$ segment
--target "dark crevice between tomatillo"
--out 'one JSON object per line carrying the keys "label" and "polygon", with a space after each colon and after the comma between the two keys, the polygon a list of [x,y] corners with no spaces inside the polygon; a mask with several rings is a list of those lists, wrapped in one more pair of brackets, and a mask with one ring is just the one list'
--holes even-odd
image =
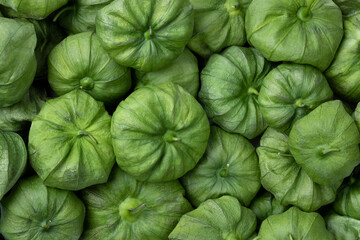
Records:
{"label": "dark crevice between tomatillo", "polygon": [[97,140],[89,133],[85,131],[81,130],[78,132],[78,136],[86,136],[90,138],[95,144],[98,144]]}
{"label": "dark crevice between tomatillo", "polygon": [[127,198],[120,204],[119,209],[119,213],[121,218],[126,221],[130,222],[134,222],[138,219],[141,214],[145,209],[147,206],[147,204],[146,203],[134,198]]}
{"label": "dark crevice between tomatillo", "polygon": [[43,230],[44,231],[48,231],[50,229],[52,222],[52,220],[48,220],[44,221],[41,225],[41,226]]}
{"label": "dark crevice between tomatillo", "polygon": [[349,180],[349,185],[353,185],[354,184],[357,182],[355,177],[353,176],[351,176]]}

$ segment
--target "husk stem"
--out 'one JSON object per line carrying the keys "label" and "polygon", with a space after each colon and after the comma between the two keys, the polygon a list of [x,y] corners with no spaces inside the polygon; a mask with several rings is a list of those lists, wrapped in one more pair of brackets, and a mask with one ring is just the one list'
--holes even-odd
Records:
{"label": "husk stem", "polygon": [[305,12],[306,16],[310,15],[309,14],[309,12],[314,0],[310,0],[309,4],[306,9]]}
{"label": "husk stem", "polygon": [[52,220],[48,220],[44,226],[43,227],[43,228],[45,231],[49,229],[51,226]]}
{"label": "husk stem", "polygon": [[65,12],[69,11],[73,11],[75,10],[75,6],[69,6],[64,8],[60,11],[59,11],[53,19],[53,22],[56,22],[61,15]]}
{"label": "husk stem", "polygon": [[134,208],[129,210],[131,212],[137,212],[139,210],[144,209],[142,208],[146,207],[146,203],[144,203],[146,202],[142,203],[138,206]]}
{"label": "husk stem", "polygon": [[325,155],[332,152],[337,152],[342,151],[340,149],[336,148],[331,148],[329,149],[325,149],[320,152],[322,153],[320,154]]}
{"label": "husk stem", "polygon": [[223,169],[220,173],[221,176],[223,177],[227,177],[229,175],[229,171],[230,165],[229,163],[227,164],[226,165],[226,169]]}
{"label": "husk stem", "polygon": [[87,136],[96,144],[98,144],[97,140],[89,133],[85,131],[79,131],[78,134],[80,136]]}

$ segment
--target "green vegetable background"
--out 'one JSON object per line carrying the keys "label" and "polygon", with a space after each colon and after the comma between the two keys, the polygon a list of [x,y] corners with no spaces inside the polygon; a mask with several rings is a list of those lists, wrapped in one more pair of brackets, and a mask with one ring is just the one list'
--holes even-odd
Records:
{"label": "green vegetable background", "polygon": [[11,240],[360,240],[360,0],[0,0],[0,240]]}

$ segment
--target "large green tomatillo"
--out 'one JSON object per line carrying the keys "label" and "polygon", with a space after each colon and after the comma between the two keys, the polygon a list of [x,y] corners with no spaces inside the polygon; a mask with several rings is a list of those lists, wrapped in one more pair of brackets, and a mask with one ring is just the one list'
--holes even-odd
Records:
{"label": "large green tomatillo", "polygon": [[47,186],[68,190],[79,190],[92,185],[106,182],[115,161],[110,132],[110,128],[111,116],[106,112],[103,102],[98,102],[85,92],[79,90],[75,90],[60,97],[47,101],[40,112],[35,118],[32,123],[29,134],[29,144],[28,146],[31,165]]}
{"label": "large green tomatillo", "polygon": [[80,192],[85,203],[87,212],[85,223],[86,228],[82,238],[83,240],[114,239],[134,240],[145,239],[159,240],[166,239],[179,220],[181,216],[192,209],[191,206],[184,196],[185,191],[181,186],[178,181],[174,181],[159,183],[151,183],[138,181],[115,166],[107,183],[91,187]]}
{"label": "large green tomatillo", "polygon": [[329,66],[333,59],[341,41],[343,36],[343,30],[342,13],[338,6],[331,0],[253,0],[248,9],[245,21],[248,42],[257,49],[270,61],[278,62],[285,61],[311,65],[323,71]]}
{"label": "large green tomatillo", "polygon": [[306,172],[313,181],[322,185],[333,185],[341,181],[346,177],[350,175],[353,170],[360,162],[359,142],[360,138],[359,131],[354,121],[345,109],[341,101],[337,100],[327,102],[322,104],[306,116],[295,123],[289,135],[289,148],[296,161]]}
{"label": "large green tomatillo", "polygon": [[110,104],[118,103],[131,87],[131,78],[130,69],[119,65],[113,60],[103,48],[100,43],[97,36],[91,32],[85,32],[69,36],[65,39],[51,51],[49,58],[49,72],[48,77],[51,88],[60,96],[75,89],[79,89],[86,92],[97,100]]}
{"label": "large green tomatillo", "polygon": [[111,3],[100,10],[97,15],[96,22],[96,32],[102,44],[113,59],[121,65],[131,67],[141,71],[155,71],[167,66],[183,52],[184,48],[192,36],[194,24],[194,16],[192,6],[188,0],[119,0]]}
{"label": "large green tomatillo", "polygon": [[46,240],[50,239],[55,240],[78,240],[83,230],[83,225],[85,214],[85,207],[81,200],[72,192],[48,187],[43,184],[42,180],[39,177],[35,176],[27,179],[20,180],[8,196],[2,200],[1,209],[2,214],[0,222],[0,231],[7,240]]}
{"label": "large green tomatillo", "polygon": [[182,176],[196,165],[204,153],[206,148],[210,132],[209,123],[204,110],[194,97],[181,87],[172,83],[164,83],[159,85],[149,85],[138,89],[121,102],[113,115],[111,129],[115,154],[118,165],[125,171],[139,180],[143,181],[158,182],[174,180]]}
{"label": "large green tomatillo", "polygon": [[270,70],[271,66],[257,50],[253,48],[249,48],[233,46],[228,48],[221,54],[213,54],[201,73],[201,88],[199,94],[199,99],[204,105],[208,117],[222,128],[228,132],[234,133],[238,133],[250,139],[254,138],[263,132],[267,126],[261,114],[258,102],[258,95],[264,78]]}
{"label": "large green tomatillo", "polygon": [[34,26],[26,20],[18,19],[12,19],[0,17],[0,98],[0,107],[7,107],[20,101],[29,89],[34,79],[37,66],[35,54],[35,49],[37,40]]}

